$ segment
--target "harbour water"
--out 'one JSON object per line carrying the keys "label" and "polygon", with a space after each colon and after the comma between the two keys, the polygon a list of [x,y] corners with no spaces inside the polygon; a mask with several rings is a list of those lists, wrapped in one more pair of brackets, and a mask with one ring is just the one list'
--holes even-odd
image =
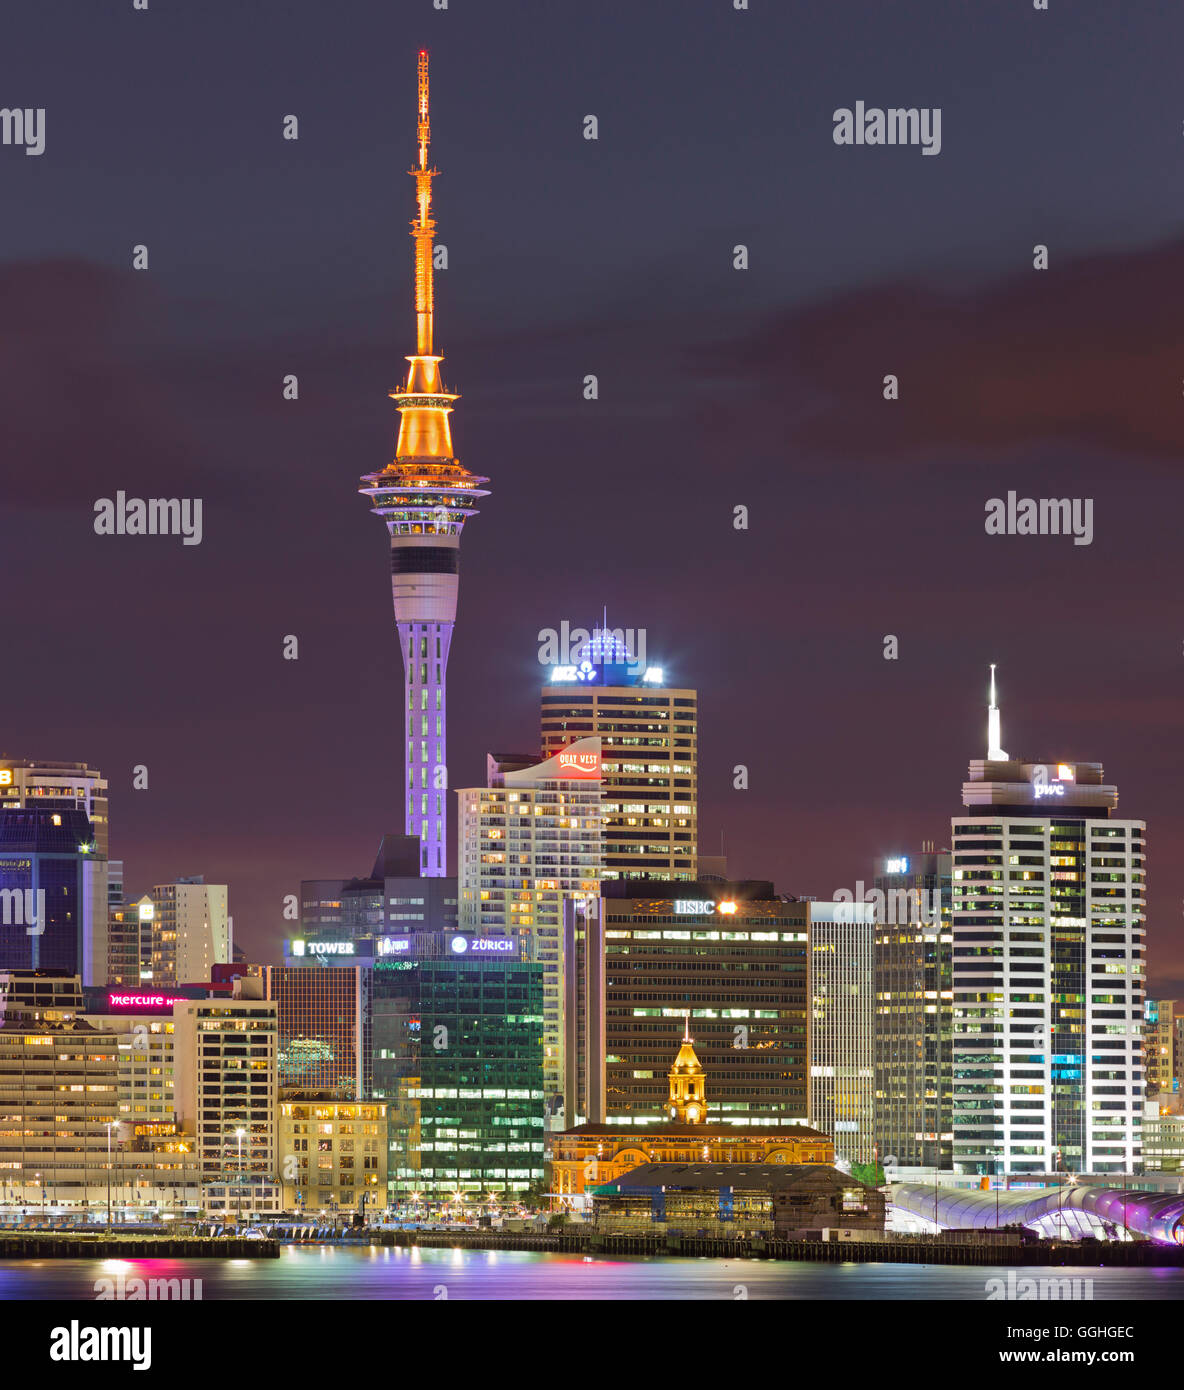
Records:
{"label": "harbour water", "polygon": [[[279,1259],[43,1260],[0,1261],[0,1300],[95,1300],[103,1281],[142,1279],[190,1280],[189,1291],[204,1300],[348,1299],[353,1300],[729,1300],[733,1299],[874,1300],[986,1300],[992,1279],[1007,1279],[1009,1268],[872,1264],[824,1264],[696,1258],[595,1257],[546,1253],[326,1245],[284,1247]],[[1104,1300],[1179,1300],[1184,1297],[1184,1268],[1046,1268],[1018,1270],[1018,1276],[1092,1281],[1088,1294],[1081,1285],[1076,1296]]]}

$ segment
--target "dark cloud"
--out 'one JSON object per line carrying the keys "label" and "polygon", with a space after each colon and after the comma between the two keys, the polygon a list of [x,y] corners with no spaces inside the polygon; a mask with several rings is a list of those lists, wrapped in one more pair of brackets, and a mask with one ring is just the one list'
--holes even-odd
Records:
{"label": "dark cloud", "polygon": [[[1065,264],[1052,246],[1050,270],[1029,269],[998,283],[956,293],[919,282],[875,284],[782,311],[730,344],[720,344],[699,361],[700,372],[747,384],[765,416],[784,425],[794,446],[815,457],[889,460],[1011,451],[1024,446],[1074,443],[1146,466],[1167,467],[1184,459],[1184,411],[1180,409],[1184,330],[1177,308],[1184,294],[1184,240],[1148,249],[1089,256]],[[881,397],[885,374],[899,377],[900,399],[890,404]]]}

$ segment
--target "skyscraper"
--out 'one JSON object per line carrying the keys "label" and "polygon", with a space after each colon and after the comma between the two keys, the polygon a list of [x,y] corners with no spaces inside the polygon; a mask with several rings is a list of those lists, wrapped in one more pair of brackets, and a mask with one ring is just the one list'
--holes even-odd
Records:
{"label": "skyscraper", "polygon": [[544,1077],[548,1119],[558,1121],[564,1086],[564,967],[562,939],[564,901],[586,901],[599,895],[602,869],[600,742],[595,737],[581,739],[537,765],[519,766],[519,760],[488,759],[488,788],[460,789],[459,915],[461,929],[497,936],[525,934],[532,935],[543,971]]}
{"label": "skyscraper", "polygon": [[446,390],[439,371],[442,357],[434,348],[432,180],[438,171],[428,164],[429,132],[428,52],[419,51],[418,162],[414,171],[418,214],[412,225],[417,340],[403,387],[390,393],[401,416],[395,459],[381,471],[363,476],[359,492],[370,497],[373,512],[385,520],[390,535],[393,602],[405,674],[404,710],[406,767],[403,791],[406,833],[420,838],[420,870],[425,877],[441,877],[447,874],[447,767],[446,670],[457,605],[460,535],[466,520],[475,513],[474,500],[489,494],[479,486],[489,480],[471,473],[453,456],[449,420],[457,394]]}
{"label": "skyscraper", "polygon": [[632,659],[617,630],[598,629],[572,654],[575,665],[554,665],[541,696],[541,744],[544,757],[552,756],[580,737],[599,736],[603,753],[604,879],[650,878],[695,881],[698,867],[697,820],[697,691],[666,685],[664,669]]}
{"label": "skyscraper", "polygon": [[967,1173],[1131,1173],[1139,1159],[1142,1098],[1142,1030],[1145,959],[1145,823],[1115,818],[1117,787],[1104,784],[1101,763],[1034,763],[1011,758],[1002,750],[992,671],[987,759],[972,760],[963,790],[964,815],[953,818],[953,1155],[955,1171]]}
{"label": "skyscraper", "polygon": [[952,1148],[952,1082],[951,1059],[952,1009],[951,854],[929,845],[920,854],[891,856],[882,860],[875,880],[877,912],[874,966],[875,1136],[879,1159],[894,1158],[899,1166],[950,1168]]}
{"label": "skyscraper", "polygon": [[811,1006],[809,1045],[809,1124],[817,1130],[833,1135],[836,1157],[851,1163],[869,1164],[874,1158],[874,1103],[873,990],[876,913],[873,902],[838,901],[809,903],[809,982]]}

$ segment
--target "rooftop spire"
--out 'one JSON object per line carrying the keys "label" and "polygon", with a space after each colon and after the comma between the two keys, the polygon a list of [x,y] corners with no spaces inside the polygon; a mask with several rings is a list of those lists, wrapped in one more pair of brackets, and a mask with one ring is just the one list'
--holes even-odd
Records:
{"label": "rooftop spire", "polygon": [[987,759],[993,761],[1008,761],[1008,754],[1000,747],[1001,735],[1000,712],[996,705],[995,664],[990,665],[990,702],[988,712],[988,746]]}
{"label": "rooftop spire", "polygon": [[416,182],[417,217],[410,223],[414,247],[414,291],[416,318],[416,352],[408,357],[409,367],[404,387],[391,393],[400,411],[400,432],[395,454],[398,461],[453,462],[449,417],[456,394],[447,392],[442,383],[439,365],[443,357],[434,350],[434,233],[436,225],[432,213],[432,182],[438,171],[429,164],[430,135],[429,52],[423,48],[418,52],[417,166],[409,172]]}
{"label": "rooftop spire", "polygon": [[417,355],[427,355],[433,352],[433,242],[435,223],[431,216],[432,181],[436,171],[428,165],[430,138],[429,97],[429,58],[427,49],[421,49],[418,56],[418,167],[411,172],[416,181],[416,195],[419,212],[417,220],[411,225],[415,247],[415,298],[417,321]]}

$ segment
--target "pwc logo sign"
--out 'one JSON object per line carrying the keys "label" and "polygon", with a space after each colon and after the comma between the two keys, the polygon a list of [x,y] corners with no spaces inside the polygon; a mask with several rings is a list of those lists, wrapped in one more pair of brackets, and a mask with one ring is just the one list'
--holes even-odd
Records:
{"label": "pwc logo sign", "polygon": [[558,753],[558,764],[560,777],[593,780],[601,778],[601,757],[599,752],[576,752],[565,750]]}

